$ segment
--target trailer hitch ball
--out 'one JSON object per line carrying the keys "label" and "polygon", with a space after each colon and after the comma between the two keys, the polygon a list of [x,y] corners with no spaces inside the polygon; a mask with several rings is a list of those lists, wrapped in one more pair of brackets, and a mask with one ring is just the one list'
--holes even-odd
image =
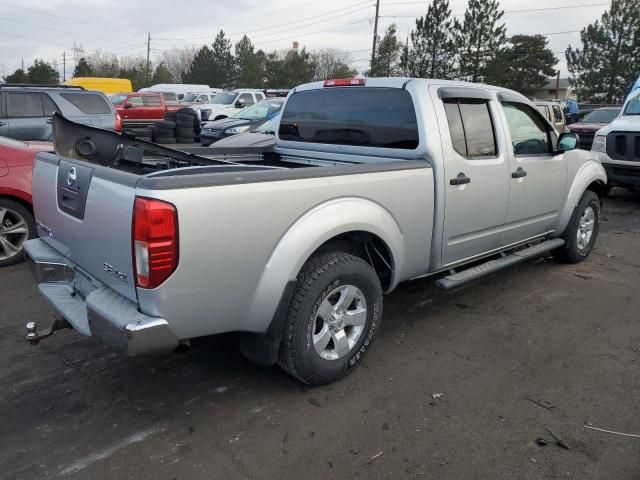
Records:
{"label": "trailer hitch ball", "polygon": [[26,340],[33,345],[37,345],[39,341],[52,335],[57,330],[67,328],[71,328],[70,324],[65,320],[58,318],[54,318],[50,325],[39,332],[37,324],[34,320],[26,323]]}

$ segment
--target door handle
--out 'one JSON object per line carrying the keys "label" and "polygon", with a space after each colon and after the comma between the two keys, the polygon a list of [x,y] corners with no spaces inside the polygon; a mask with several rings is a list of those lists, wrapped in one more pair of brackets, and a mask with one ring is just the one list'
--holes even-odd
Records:
{"label": "door handle", "polygon": [[462,172],[461,172],[455,177],[457,178],[450,179],[450,185],[461,185],[470,183],[471,179],[468,177]]}
{"label": "door handle", "polygon": [[512,172],[511,177],[514,178],[522,178],[526,176],[527,174],[527,173],[522,167],[518,167],[518,169],[514,172]]}
{"label": "door handle", "polygon": [[47,125],[48,124],[52,124],[52,121],[54,121],[50,118],[46,120]]}

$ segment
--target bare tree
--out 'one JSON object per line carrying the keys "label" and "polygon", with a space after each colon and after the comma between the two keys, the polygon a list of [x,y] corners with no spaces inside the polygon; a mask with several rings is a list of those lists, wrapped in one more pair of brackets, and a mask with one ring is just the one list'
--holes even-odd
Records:
{"label": "bare tree", "polygon": [[98,49],[86,56],[87,62],[96,76],[101,77],[118,77],[120,72],[118,57],[114,53],[103,51]]}
{"label": "bare tree", "polygon": [[357,71],[352,65],[352,60],[349,53],[339,49],[331,48],[324,48],[312,52],[311,55],[316,67],[313,80],[320,80],[351,77],[356,75]]}
{"label": "bare tree", "polygon": [[185,48],[167,50],[162,53],[159,63],[164,63],[171,74],[172,78],[177,82],[181,81],[183,74],[189,70],[195,56],[197,49],[194,47],[183,47]]}

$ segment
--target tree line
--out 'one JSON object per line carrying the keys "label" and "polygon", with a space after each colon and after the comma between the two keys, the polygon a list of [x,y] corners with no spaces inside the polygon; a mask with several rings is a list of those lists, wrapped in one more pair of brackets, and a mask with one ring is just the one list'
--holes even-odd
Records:
{"label": "tree line", "polygon": [[[544,35],[507,35],[499,0],[469,0],[464,16],[460,21],[452,16],[449,0],[432,0],[424,16],[417,18],[408,38],[400,39],[395,25],[390,25],[382,37],[376,40],[376,53],[365,76],[403,76],[459,80],[497,85],[530,94],[542,88],[555,73],[558,60]],[[157,83],[197,83],[223,88],[239,87],[256,88],[287,88],[314,80],[349,77],[357,74],[348,53],[338,49],[323,49],[309,52],[306,48],[267,52],[256,48],[246,35],[234,45],[221,30],[210,45],[165,51],[155,65],[148,65],[143,57],[120,57],[108,52],[96,51],[79,59],[72,76],[95,76],[129,78],[135,90]],[[610,7],[599,19],[581,30],[579,46],[568,45],[565,54],[571,83],[581,101],[614,103],[622,101],[640,72],[640,0],[612,0]],[[44,60],[37,59],[26,72],[19,69],[3,80],[14,83],[59,83],[58,72]]]}
{"label": "tree line", "polygon": [[[397,35],[396,26],[392,24],[377,42],[377,52],[371,63],[370,76],[405,76],[470,81],[502,86],[530,95],[545,86],[551,76],[555,76],[558,59],[550,49],[545,35],[514,35],[508,38],[502,18],[504,14],[498,0],[469,0],[463,20],[452,18],[449,0],[432,0],[424,17],[416,19],[415,26],[404,43]],[[565,55],[572,85],[581,101],[614,103],[623,101],[640,73],[640,0],[612,0],[609,10],[598,20],[584,28],[580,34],[581,47],[568,46]]]}

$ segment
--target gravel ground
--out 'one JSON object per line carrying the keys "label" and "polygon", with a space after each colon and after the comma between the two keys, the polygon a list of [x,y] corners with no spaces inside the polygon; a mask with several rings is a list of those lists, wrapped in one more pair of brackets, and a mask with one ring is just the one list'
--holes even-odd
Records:
{"label": "gravel ground", "polygon": [[[383,331],[364,362],[347,379],[318,389],[303,386],[276,368],[257,368],[239,355],[233,335],[201,339],[188,352],[152,358],[127,358],[71,331],[62,331],[34,348],[23,341],[23,324],[29,320],[47,321],[52,312],[38,296],[24,264],[4,269],[0,272],[0,478],[11,479],[277,479],[415,478],[424,479],[640,479],[640,439],[587,429],[584,425],[640,435],[640,336],[638,287],[640,278],[640,196],[617,190],[605,205],[599,240],[591,258],[579,265],[561,265],[545,258],[530,262],[450,293],[435,290],[430,279],[404,285],[386,299]],[[556,445],[547,429],[563,439],[569,450]],[[538,436],[549,439],[546,447],[535,444]]]}

